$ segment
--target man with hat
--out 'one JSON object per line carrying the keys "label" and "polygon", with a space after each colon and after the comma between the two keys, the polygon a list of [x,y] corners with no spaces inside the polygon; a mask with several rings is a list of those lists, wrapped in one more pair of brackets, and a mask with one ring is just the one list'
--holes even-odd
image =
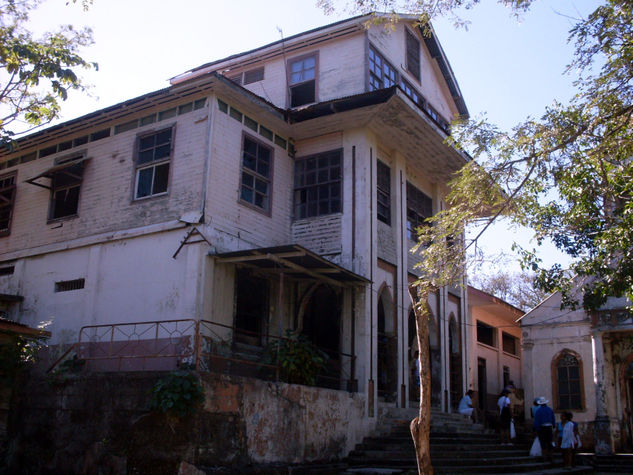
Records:
{"label": "man with hat", "polygon": [[552,455],[553,450],[552,441],[552,432],[555,425],[555,416],[553,410],[547,406],[548,400],[544,397],[539,397],[536,401],[539,407],[535,412],[534,423],[534,428],[537,432],[543,455],[550,462],[553,460]]}

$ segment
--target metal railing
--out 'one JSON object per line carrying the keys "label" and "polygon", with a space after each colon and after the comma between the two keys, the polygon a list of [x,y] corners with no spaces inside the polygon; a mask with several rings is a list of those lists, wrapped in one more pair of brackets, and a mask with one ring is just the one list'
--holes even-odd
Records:
{"label": "metal railing", "polygon": [[[180,319],[174,320],[110,324],[85,326],[80,329],[78,342],[72,345],[47,371],[59,370],[66,362],[79,361],[87,371],[136,371],[169,370],[184,368],[257,378],[272,381],[283,381],[285,372],[275,350],[284,342],[291,342],[291,338],[247,331],[231,326],[205,320]],[[318,347],[320,353],[328,356],[313,380],[314,386],[357,391],[355,376],[355,355]]]}

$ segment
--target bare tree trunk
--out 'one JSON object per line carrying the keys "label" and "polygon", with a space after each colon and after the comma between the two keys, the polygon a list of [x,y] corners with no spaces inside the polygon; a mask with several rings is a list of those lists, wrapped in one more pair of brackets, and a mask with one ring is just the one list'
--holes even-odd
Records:
{"label": "bare tree trunk", "polygon": [[419,475],[434,475],[430,457],[430,416],[431,394],[431,373],[429,356],[428,319],[429,312],[427,303],[428,293],[417,295],[417,287],[409,287],[409,294],[412,301],[415,315],[419,353],[420,373],[420,400],[419,415],[410,423],[410,429],[414,443]]}

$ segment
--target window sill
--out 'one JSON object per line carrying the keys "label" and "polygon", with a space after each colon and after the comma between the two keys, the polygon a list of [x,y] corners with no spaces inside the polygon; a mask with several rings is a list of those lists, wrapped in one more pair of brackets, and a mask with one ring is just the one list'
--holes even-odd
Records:
{"label": "window sill", "polygon": [[272,214],[270,209],[265,209],[246,201],[239,199],[238,200],[238,204],[239,204],[245,207],[253,210],[268,217],[271,217],[271,213]]}
{"label": "window sill", "polygon": [[484,343],[477,341],[477,344],[480,345],[485,348],[493,350],[498,352],[500,350],[497,347],[488,345]]}
{"label": "window sill", "polygon": [[138,198],[133,198],[132,203],[139,202],[143,202],[149,200],[161,198],[168,196],[169,192],[162,192],[164,193],[160,193],[147,196]]}
{"label": "window sill", "polygon": [[503,354],[506,356],[512,357],[519,360],[521,359],[519,355],[511,353],[504,351],[503,350]]}
{"label": "window sill", "polygon": [[320,219],[325,219],[337,216],[341,216],[344,214],[341,212],[335,212],[337,213],[332,213],[315,216],[308,217],[304,218],[293,218],[293,224],[296,224],[302,222],[307,222]]}
{"label": "window sill", "polygon": [[51,224],[62,223],[65,221],[67,221],[78,218],[79,217],[78,213],[72,215],[56,218],[52,218],[47,220],[47,225]]}

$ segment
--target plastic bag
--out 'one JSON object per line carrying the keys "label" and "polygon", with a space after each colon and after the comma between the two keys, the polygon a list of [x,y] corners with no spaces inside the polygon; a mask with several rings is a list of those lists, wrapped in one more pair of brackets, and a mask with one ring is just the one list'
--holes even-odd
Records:
{"label": "plastic bag", "polygon": [[541,456],[542,454],[541,446],[538,437],[536,437],[529,452],[530,456],[537,457]]}
{"label": "plastic bag", "polygon": [[512,439],[516,438],[516,433],[515,426],[513,421],[511,421],[510,426],[510,438]]}

